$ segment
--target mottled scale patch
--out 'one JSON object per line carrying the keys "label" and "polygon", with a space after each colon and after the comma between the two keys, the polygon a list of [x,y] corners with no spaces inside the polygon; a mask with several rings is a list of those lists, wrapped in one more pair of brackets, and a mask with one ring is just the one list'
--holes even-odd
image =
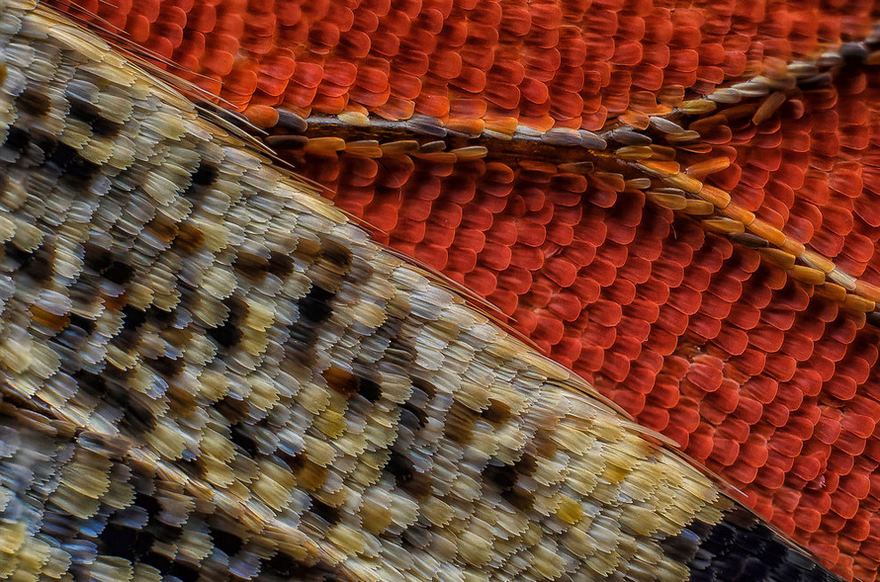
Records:
{"label": "mottled scale patch", "polygon": [[[3,579],[186,580],[204,579],[681,580],[747,572],[756,578],[822,579],[825,573],[757,523],[726,518],[742,511],[704,475],[594,398],[592,388],[515,340],[425,273],[371,242],[365,233],[306,187],[200,117],[189,103],[119,57],[98,39],[26,0],[0,1],[0,186],[0,225],[4,240],[0,274],[0,573]],[[770,561],[757,560],[755,548],[774,549]]]}

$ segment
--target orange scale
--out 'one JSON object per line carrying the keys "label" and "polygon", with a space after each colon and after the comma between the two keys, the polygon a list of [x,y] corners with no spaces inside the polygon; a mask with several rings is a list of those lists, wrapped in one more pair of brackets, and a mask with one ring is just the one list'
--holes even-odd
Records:
{"label": "orange scale", "polygon": [[519,298],[516,293],[501,289],[497,289],[486,298],[506,315],[510,316],[517,310]]}
{"label": "orange scale", "polygon": [[403,99],[393,95],[390,95],[385,103],[378,107],[372,108],[371,113],[388,120],[405,120],[411,118],[415,111],[415,105],[411,100]]}
{"label": "orange scale", "polygon": [[651,349],[664,356],[668,356],[674,353],[678,346],[679,334],[670,331],[658,326],[653,328],[647,342]]}
{"label": "orange scale", "polygon": [[723,423],[723,433],[740,443],[744,442],[749,433],[749,428],[747,423],[738,420],[734,418],[728,418],[737,408],[739,401],[739,384],[735,381],[729,378],[725,378],[720,389],[707,397],[711,402],[713,406],[725,416]]}
{"label": "orange scale", "polygon": [[[423,5],[422,0],[401,0],[394,2],[394,6],[410,19],[416,19],[422,10]],[[475,7],[476,3],[474,0],[460,0],[460,8],[467,10],[471,10]]]}
{"label": "orange scale", "polygon": [[[670,415],[667,409],[654,406],[645,406],[638,415],[638,422],[655,430],[662,431],[670,424]],[[630,375],[635,377],[630,380],[637,381],[645,377],[643,375]],[[629,386],[629,379],[627,383]]]}
{"label": "orange scale", "polygon": [[246,24],[245,32],[241,39],[242,46],[251,53],[262,54],[267,54],[276,47],[273,33],[275,28],[275,20],[273,15],[267,15],[264,17],[259,17],[249,18]]}
{"label": "orange scale", "polygon": [[542,267],[544,263],[544,254],[540,249],[523,246],[517,246],[512,249],[511,265],[516,266],[531,271],[536,271]]}
{"label": "orange scale", "polygon": [[699,67],[699,55],[695,50],[687,49],[673,49],[670,53],[668,66],[672,75],[666,76],[670,82],[675,82],[671,79],[687,79],[687,82],[678,81],[685,86],[691,86],[696,79],[696,73]]}
{"label": "orange scale", "polygon": [[858,469],[854,470],[840,480],[839,490],[846,492],[859,501],[866,499],[870,493],[871,487],[870,477],[868,473]]}
{"label": "orange scale", "polygon": [[521,244],[528,246],[535,247],[542,246],[546,238],[546,230],[544,225],[534,222],[522,219],[518,219],[515,223],[517,228],[517,241]]}
{"label": "orange scale", "polygon": [[840,361],[843,357],[846,351],[846,346],[840,343],[834,342],[822,342],[815,344],[815,352],[813,360],[810,362],[813,368],[822,375],[823,381],[828,381],[834,375],[835,367],[835,363]]}
{"label": "orange scale", "polygon": [[235,96],[249,97],[257,90],[259,79],[257,72],[245,63],[238,63],[232,72],[224,78],[224,94],[228,93]]}
{"label": "orange scale", "polygon": [[[439,10],[425,6],[418,18],[417,24],[420,28],[429,32],[434,35],[440,34],[444,26],[445,18],[444,14]],[[471,16],[476,19],[486,18],[488,17],[478,16],[474,12]],[[500,7],[498,13],[498,18],[494,23],[500,22]]]}
{"label": "orange scale", "polygon": [[584,115],[583,118],[582,129],[585,129],[589,131],[597,131],[603,128],[607,119],[607,110],[603,107],[599,107],[598,111]]}
{"label": "orange scale", "polygon": [[845,241],[843,237],[824,230],[819,230],[810,241],[811,246],[818,252],[823,255],[829,257],[835,257],[840,254],[844,247]]}
{"label": "orange scale", "polygon": [[699,431],[694,433],[689,436],[686,452],[698,460],[704,461],[708,459],[714,448],[714,439],[710,429],[706,427],[702,427]]}
{"label": "orange scale", "polygon": [[659,91],[663,84],[663,69],[651,63],[642,63],[632,70],[632,83],[633,87],[637,87],[646,91]]}
{"label": "orange scale", "polygon": [[562,323],[556,318],[538,315],[538,325],[532,335],[534,340],[538,342],[545,342],[552,346],[557,344],[563,337],[565,328]]}
{"label": "orange scale", "polygon": [[352,9],[340,2],[334,2],[330,4],[326,19],[330,23],[337,27],[340,31],[345,32],[349,31],[353,27],[355,20],[355,16]]}
{"label": "orange scale", "polygon": [[600,299],[588,307],[590,321],[609,328],[616,326],[620,321],[622,317],[622,311],[621,306],[605,299]]}
{"label": "orange scale", "polygon": [[[443,248],[448,248],[453,242],[455,238],[455,229],[439,225],[429,222],[426,229],[425,241]],[[502,262],[499,258],[499,264]]]}
{"label": "orange scale", "polygon": [[175,48],[170,39],[162,36],[151,36],[144,44],[144,46],[155,54],[165,59],[171,59]]}
{"label": "orange scale", "polygon": [[400,38],[390,33],[382,31],[370,33],[359,31],[351,31],[343,37],[340,41],[339,49],[346,52],[350,56],[364,56],[369,53],[378,56],[390,59],[398,55],[400,51]]}
{"label": "orange scale", "polygon": [[431,268],[442,270],[446,267],[448,258],[448,253],[446,248],[431,244],[424,243],[420,243],[415,246],[412,254],[417,260]]}
{"label": "orange scale", "polygon": [[[547,231],[547,239],[555,244],[565,247],[573,243],[574,235],[574,229],[566,221],[565,213],[557,211],[552,222]],[[570,220],[570,222],[577,223],[577,220]],[[573,209],[576,213],[578,209]]]}
{"label": "orange scale", "polygon": [[627,337],[634,338],[643,343],[650,334],[651,328],[650,324],[643,320],[631,316],[629,306],[624,309],[624,314],[618,326],[618,334]]}
{"label": "orange scale", "polygon": [[375,11],[362,7],[354,13],[354,18],[351,29],[357,31],[369,34],[376,32],[379,26],[379,16]]}
{"label": "orange scale", "polygon": [[468,93],[475,94],[480,93],[486,89],[487,80],[485,71],[473,66],[461,66],[458,75],[449,81],[450,85]]}
{"label": "orange scale", "polygon": [[[589,49],[588,45],[575,29],[571,28],[565,28],[560,31],[561,35],[560,41],[558,45],[561,61],[561,68],[557,73],[563,77],[571,75],[576,77],[583,78],[584,73],[583,66],[587,57]],[[580,90],[580,86],[571,90]]]}
{"label": "orange scale", "polygon": [[628,360],[633,361],[639,357],[642,347],[641,342],[633,338],[622,337],[618,332],[617,338],[611,349],[617,354],[626,357]]}
{"label": "orange scale", "polygon": [[[472,271],[466,274],[464,278],[466,285],[477,294],[486,297],[495,291],[497,286],[496,274],[491,271],[478,266]],[[535,336],[539,338],[541,336]]]}
{"label": "orange scale", "polygon": [[[870,421],[875,423],[880,422],[880,403],[870,397],[866,397],[858,394],[850,403],[851,409],[858,410],[860,414],[867,417]],[[869,394],[876,389],[874,382],[864,386],[864,392]]]}
{"label": "orange scale", "polygon": [[577,279],[569,289],[578,297],[583,304],[587,304],[595,302],[600,295],[601,289],[597,281],[594,280],[582,275]]}
{"label": "orange scale", "polygon": [[770,353],[775,352],[780,350],[785,340],[785,335],[782,330],[766,325],[751,331],[749,338],[749,343],[759,349]]}
{"label": "orange scale", "polygon": [[871,374],[872,364],[860,358],[856,357],[848,357],[845,363],[846,375],[855,380],[857,384],[861,385],[868,381],[868,378]]}
{"label": "orange scale", "polygon": [[869,147],[872,137],[870,127],[863,125],[846,125],[840,129],[840,144],[842,148],[854,150],[863,150]]}
{"label": "orange scale", "polygon": [[842,236],[849,234],[854,229],[854,218],[851,212],[849,201],[835,196],[830,200],[830,204],[822,208],[823,219],[822,224],[823,228]]}
{"label": "orange scale", "polygon": [[561,292],[552,297],[547,307],[550,312],[564,321],[571,322],[576,321],[581,314],[582,310],[582,303],[580,298],[573,293]]}
{"label": "orange scale", "polygon": [[423,88],[422,82],[420,78],[406,73],[402,73],[395,70],[392,70],[388,78],[392,93],[399,98],[410,100],[417,99]]}
{"label": "orange scale", "polygon": [[[494,40],[482,40],[475,42],[471,39],[461,50],[462,58],[466,64],[482,70],[487,71],[491,68],[494,60],[494,53],[492,47],[497,45],[497,38]],[[493,30],[489,30],[490,33],[497,36],[497,33]]]}
{"label": "orange scale", "polygon": [[552,357],[558,361],[564,360],[570,363],[566,367],[570,367],[580,356],[582,350],[582,346],[579,338],[575,337],[565,337],[557,344],[553,346]]}
{"label": "orange scale", "polygon": [[[680,287],[671,292],[669,297],[668,304],[684,314],[690,316],[700,311],[701,305],[701,297],[699,293],[685,287]],[[704,315],[711,315],[704,311]]]}
{"label": "orange scale", "polygon": [[529,291],[533,283],[532,273],[529,271],[520,267],[511,266],[503,272],[499,273],[499,287],[513,292],[519,295],[523,295]]}
{"label": "orange scale", "polygon": [[863,186],[861,174],[857,166],[855,169],[848,164],[835,164],[834,172],[828,176],[828,185],[831,190],[845,197],[854,199],[859,197],[862,193]]}
{"label": "orange scale", "polygon": [[838,155],[840,148],[839,138],[837,133],[816,133],[812,145],[812,153],[817,156],[824,156],[830,158]]}
{"label": "orange scale", "polygon": [[[688,316],[669,305],[663,304],[660,310],[660,314],[655,325],[660,328],[672,334],[677,338],[690,328],[691,324],[698,325],[699,316],[693,320],[688,320]],[[716,322],[719,328],[721,323]]]}
{"label": "orange scale", "polygon": [[[614,343],[616,339],[616,329],[601,326],[592,321],[588,321],[589,326],[582,331],[581,338],[584,343],[589,343],[598,347],[604,350],[608,350]],[[589,320],[589,310],[584,317],[585,320]]]}
{"label": "orange scale", "polygon": [[[862,542],[867,540],[871,531],[871,525],[869,517],[869,513],[863,510],[848,522],[844,530],[845,535],[853,541]],[[853,555],[859,556],[858,552],[853,552]]]}
{"label": "orange scale", "polygon": [[405,73],[421,77],[428,73],[430,63],[428,55],[421,51],[405,51],[398,55],[394,60],[395,69]]}
{"label": "orange scale", "polygon": [[738,458],[744,462],[737,462],[730,466],[725,468],[725,477],[736,483],[743,485],[747,485],[753,482],[757,474],[759,466],[750,465],[746,460],[744,454],[741,450]]}
{"label": "orange scale", "polygon": [[[162,5],[161,0],[143,0],[132,4],[132,9],[134,13],[142,15],[151,22],[154,22],[160,14]],[[97,6],[92,7],[88,6],[89,12],[97,12]]]}
{"label": "orange scale", "polygon": [[[412,24],[412,18],[403,11],[398,9],[396,5],[394,9],[389,10],[382,16],[380,25],[383,31],[402,37],[406,36],[411,28]],[[463,23],[455,23],[454,24],[460,25]]]}
{"label": "orange scale", "polygon": [[364,214],[364,219],[369,223],[384,232],[390,232],[395,229],[398,223],[398,207],[394,204],[383,203],[368,206]]}
{"label": "orange scale", "polygon": [[665,357],[653,349],[649,346],[643,345],[637,361],[634,364],[643,374],[652,379],[663,369],[665,361]]}
{"label": "orange scale", "polygon": [[613,285],[605,289],[604,296],[622,306],[630,305],[636,296],[636,286],[631,282],[622,278],[618,278]]}
{"label": "orange scale", "polygon": [[735,463],[739,455],[740,449],[739,444],[732,440],[723,438],[715,438],[712,450],[708,458],[724,467],[729,467]]}
{"label": "orange scale", "polygon": [[855,516],[859,508],[859,500],[847,492],[839,489],[832,497],[832,505],[831,509],[839,516],[846,520],[850,519]]}
{"label": "orange scale", "polygon": [[547,261],[545,265],[545,274],[553,281],[562,287],[568,287],[572,285],[577,277],[578,269],[574,264],[563,258],[554,258]]}
{"label": "orange scale", "polygon": [[604,351],[593,344],[588,342],[582,342],[581,354],[577,361],[573,363],[572,367],[576,373],[589,380],[594,372],[598,372],[602,368],[604,361]]}
{"label": "orange scale", "polygon": [[[776,402],[785,406],[792,411],[797,410],[803,402],[804,398],[804,394],[798,390],[792,383],[788,382],[780,386],[777,396]],[[787,428],[803,437],[804,439],[808,439],[812,433],[812,423],[804,419],[793,419],[789,424]]]}
{"label": "orange scale", "polygon": [[[822,525],[822,520],[823,514],[812,507],[802,503],[794,514],[795,522],[800,529],[811,533],[817,531]],[[814,544],[810,544],[810,549],[821,559],[828,563],[838,555],[836,547],[830,544],[823,544],[817,553],[816,548],[818,547]]]}
{"label": "orange scale", "polygon": [[779,384],[771,378],[764,376],[755,376],[743,385],[743,392],[754,399],[758,402],[764,405],[768,405],[774,401],[779,390]]}
{"label": "orange scale", "polygon": [[[749,293],[744,295],[741,300],[758,309],[764,309],[769,305],[772,299],[772,289],[762,286],[757,288],[752,287]],[[790,312],[786,312],[785,317],[791,317]]]}
{"label": "orange scale", "polygon": [[124,31],[129,15],[129,11],[113,11],[101,10],[99,14],[111,28],[120,31]]}
{"label": "orange scale", "polygon": [[[866,189],[872,194],[860,196],[854,203],[854,210],[859,217],[868,225],[875,228],[880,226],[880,201],[878,201],[875,192],[880,192],[880,172],[876,174],[866,173]],[[875,184],[868,185],[868,178],[873,182],[879,182]]]}
{"label": "orange scale", "polygon": [[[261,75],[258,80],[257,86],[257,90],[263,94],[272,97],[280,97],[286,93],[288,85],[288,79],[280,79],[269,76]],[[325,97],[329,97],[327,94]]]}
{"label": "orange scale", "polygon": [[144,44],[150,36],[151,23],[145,16],[138,14],[129,14],[125,25],[125,29],[128,35],[134,43],[140,44]]}
{"label": "orange scale", "polygon": [[641,43],[637,41],[625,41],[621,42],[616,42],[613,55],[611,56],[610,60],[614,65],[631,67],[639,64],[643,57],[643,47]]}
{"label": "orange scale", "polygon": [[[670,293],[669,287],[663,283],[655,280],[651,280],[640,286],[638,295],[646,300],[660,305],[664,304],[668,301]],[[610,285],[615,278],[612,276],[605,286]],[[599,261],[592,263],[595,264],[599,263]],[[600,284],[603,281],[599,280]]]}
{"label": "orange scale", "polygon": [[451,247],[447,267],[447,271],[458,273],[467,273],[473,270],[476,266],[478,258],[477,252],[469,248]]}
{"label": "orange scale", "polygon": [[722,326],[722,327],[715,339],[715,344],[727,353],[734,356],[742,355],[746,351],[749,341],[749,336],[742,330],[729,326]]}
{"label": "orange scale", "polygon": [[633,391],[625,390],[619,390],[614,392],[611,396],[614,401],[631,415],[636,416],[642,412],[645,402],[645,395]]}
{"label": "orange scale", "polygon": [[677,407],[680,401],[679,383],[680,379],[678,376],[668,373],[665,365],[655,378],[651,378],[653,383],[650,395],[650,400],[663,408],[670,409],[671,416],[680,411]]}
{"label": "orange scale", "polygon": [[652,262],[644,258],[630,253],[625,264],[620,270],[619,276],[635,284],[643,284],[650,278],[652,269]]}
{"label": "orange scale", "polygon": [[[630,373],[631,365],[631,360],[625,356],[613,351],[607,351],[605,354],[605,360],[601,373],[613,382],[623,382]],[[644,399],[644,395],[640,395],[642,400]]]}
{"label": "orange scale", "polygon": [[512,251],[509,247],[495,243],[487,242],[485,246],[484,251],[478,259],[480,264],[496,271],[502,271],[510,266],[512,257]]}
{"label": "orange scale", "polygon": [[519,86],[520,98],[538,104],[542,104],[548,102],[550,95],[548,86],[542,82],[530,77],[526,77]]}
{"label": "orange scale", "polygon": [[245,32],[245,21],[242,15],[233,13],[229,11],[223,11],[218,14],[217,22],[212,33],[225,35],[236,39],[236,45]]}
{"label": "orange scale", "polygon": [[526,7],[520,6],[510,6],[506,5],[500,16],[500,31],[502,35],[510,35],[516,37],[520,37],[524,36],[530,31],[532,23],[532,16],[530,12]]}
{"label": "orange scale", "polygon": [[547,30],[559,27],[562,23],[562,13],[559,5],[548,3],[546,4],[529,4],[529,14],[533,25]]}
{"label": "orange scale", "polygon": [[[854,466],[854,457],[850,454],[841,450],[838,441],[832,449],[831,453],[828,459],[828,467],[825,474],[826,480],[825,489],[830,493],[834,493],[837,489],[841,475],[848,475]],[[826,528],[833,531],[839,531],[844,526],[840,519],[833,518],[826,523]]]}
{"label": "orange scale", "polygon": [[364,91],[372,93],[382,93],[388,91],[389,87],[389,76],[387,72],[377,67],[363,66],[358,69],[356,76],[355,83],[358,88]]}
{"label": "orange scale", "polygon": [[669,424],[662,430],[663,433],[677,443],[682,449],[686,449],[688,445],[689,433],[682,428],[681,426],[676,424],[672,418]]}
{"label": "orange scale", "polygon": [[783,382],[789,382],[797,371],[797,361],[790,357],[784,354],[777,353],[768,355],[765,366],[765,370],[778,381]]}
{"label": "orange scale", "polygon": [[182,29],[187,26],[187,12],[192,8],[191,6],[185,9],[181,9],[180,7],[166,4],[163,8],[157,20],[157,23],[161,23],[169,26],[173,26]]}

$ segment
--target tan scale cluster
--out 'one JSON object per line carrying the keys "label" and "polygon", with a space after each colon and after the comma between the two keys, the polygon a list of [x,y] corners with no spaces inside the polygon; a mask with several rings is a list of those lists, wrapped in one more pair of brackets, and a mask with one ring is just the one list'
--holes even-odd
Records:
{"label": "tan scale cluster", "polygon": [[0,272],[0,428],[0,579],[155,580],[184,571],[201,579],[318,577],[364,579],[547,579],[686,580],[691,573],[685,558],[666,548],[690,523],[717,524],[733,505],[706,477],[595,399],[588,384],[519,343],[422,272],[372,243],[362,230],[295,180],[203,120],[188,103],[113,53],[107,45],[28,0],[0,1],[0,56],[4,73],[0,99],[0,231],[4,243]]}

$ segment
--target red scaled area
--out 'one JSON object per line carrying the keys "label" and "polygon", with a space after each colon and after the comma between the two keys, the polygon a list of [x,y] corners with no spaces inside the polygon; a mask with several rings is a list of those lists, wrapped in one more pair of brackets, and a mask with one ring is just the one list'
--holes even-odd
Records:
{"label": "red scaled area", "polygon": [[870,0],[840,2],[735,0],[676,1],[626,0],[362,0],[53,0],[54,4],[84,19],[92,12],[136,42],[176,64],[171,69],[241,108],[254,104],[282,105],[303,114],[314,112],[332,114],[354,109],[397,120],[419,113],[471,128],[477,118],[499,128],[519,122],[543,130],[555,125],[595,130],[626,111],[652,112],[661,104],[676,104],[689,89],[703,94],[725,80],[753,75],[769,57],[787,61],[850,38],[862,38],[870,31]]}

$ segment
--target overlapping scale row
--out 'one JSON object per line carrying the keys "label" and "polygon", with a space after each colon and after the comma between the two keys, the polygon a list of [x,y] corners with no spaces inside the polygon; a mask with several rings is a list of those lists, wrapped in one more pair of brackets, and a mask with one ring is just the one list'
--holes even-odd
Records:
{"label": "overlapping scale row", "polygon": [[441,119],[453,127],[482,127],[503,132],[520,124],[543,130],[556,126],[596,130],[622,114],[625,121],[679,102],[687,92],[706,93],[725,81],[755,74],[768,59],[790,60],[868,33],[872,3],[867,0],[846,3],[722,1],[678,2],[605,0],[593,1],[355,0],[55,0],[51,3],[74,15],[118,32],[174,64],[170,69],[242,109],[252,104],[281,105],[303,114],[314,112],[336,114],[346,110],[367,111],[388,119],[407,119],[416,114]]}

